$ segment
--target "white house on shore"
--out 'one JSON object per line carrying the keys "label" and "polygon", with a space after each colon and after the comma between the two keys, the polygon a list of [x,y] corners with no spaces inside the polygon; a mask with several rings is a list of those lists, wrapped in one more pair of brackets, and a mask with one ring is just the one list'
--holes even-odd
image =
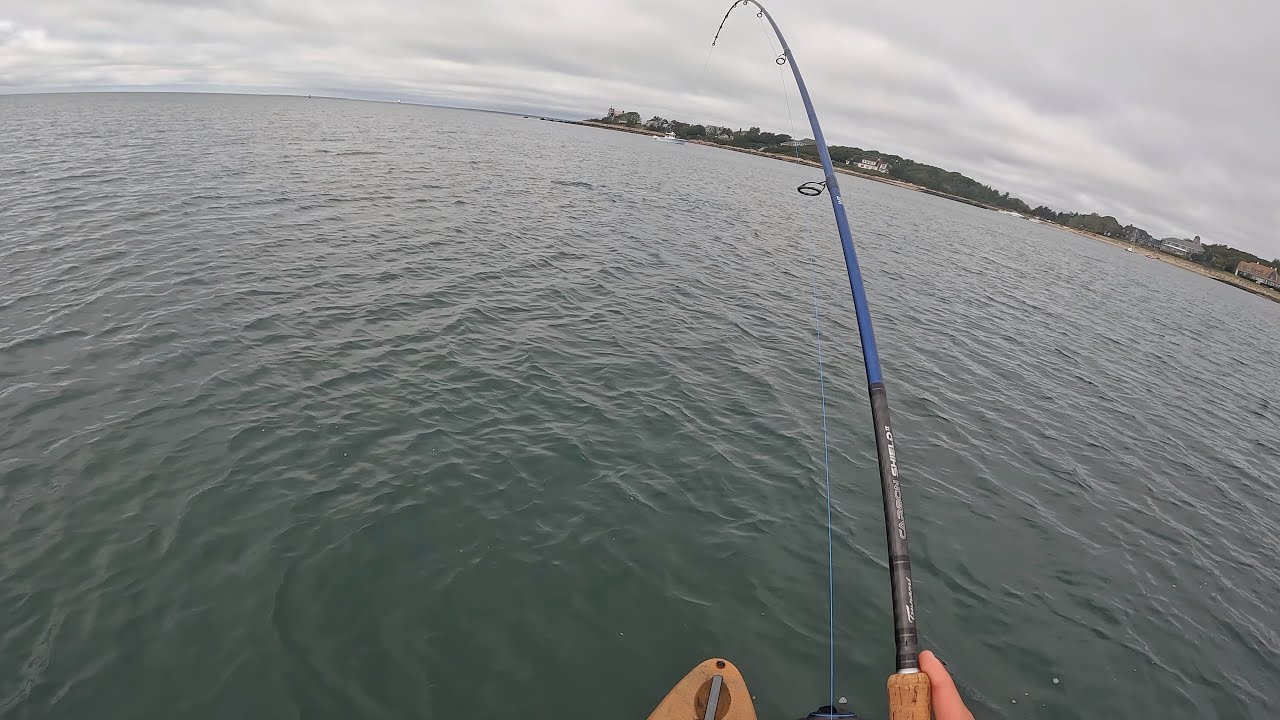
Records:
{"label": "white house on shore", "polygon": [[1235,274],[1239,276],[1269,287],[1280,289],[1280,271],[1266,264],[1242,261],[1238,264]]}
{"label": "white house on shore", "polygon": [[1195,236],[1194,239],[1183,239],[1170,237],[1162,239],[1159,250],[1184,258],[1189,258],[1193,255],[1198,254],[1203,252],[1203,247],[1199,236]]}
{"label": "white house on shore", "polygon": [[[862,158],[856,165],[859,169],[869,171],[883,173],[887,173],[889,169],[889,162],[870,158]],[[846,164],[849,164],[847,160]]]}

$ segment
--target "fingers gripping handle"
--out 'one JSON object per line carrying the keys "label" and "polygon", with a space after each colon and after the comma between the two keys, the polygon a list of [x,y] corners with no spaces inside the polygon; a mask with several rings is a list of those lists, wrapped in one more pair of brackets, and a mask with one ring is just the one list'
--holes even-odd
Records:
{"label": "fingers gripping handle", "polygon": [[930,683],[928,675],[922,672],[905,674],[895,674],[890,676],[888,682],[888,692],[890,720],[931,720]]}

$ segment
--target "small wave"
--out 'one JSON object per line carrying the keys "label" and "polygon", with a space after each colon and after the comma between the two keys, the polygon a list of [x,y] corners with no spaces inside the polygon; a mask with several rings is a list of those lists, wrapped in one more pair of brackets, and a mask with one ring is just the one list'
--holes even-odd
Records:
{"label": "small wave", "polygon": [[314,151],[319,154],[329,154],[338,157],[376,156],[386,155],[386,153],[380,151],[364,150],[332,150],[321,148]]}
{"label": "small wave", "polygon": [[0,352],[13,352],[21,350],[29,351],[41,348],[61,341],[73,339],[80,339],[88,337],[88,333],[77,329],[68,329],[20,338],[5,345],[0,345]]}
{"label": "small wave", "polygon": [[[125,672],[135,715],[172,715],[172,683],[210,688],[223,715],[256,716],[248,699],[321,696],[292,714],[467,716],[502,712],[509,697],[532,698],[527,715],[554,714],[540,699],[548,678],[595,672],[571,652],[587,642],[604,657],[685,658],[724,644],[728,627],[770,651],[752,657],[751,675],[822,685],[827,614],[822,413],[817,386],[813,291],[822,309],[841,648],[854,689],[879,696],[870,672],[885,650],[856,641],[887,625],[882,515],[857,330],[828,215],[777,191],[811,178],[813,170],[737,153],[654,154],[621,133],[533,133],[482,114],[326,102],[325,147],[316,151],[314,103],[233,96],[7,96],[0,105],[0,180],[25,189],[5,211],[0,301],[0,655],[0,716],[66,716],[113,698]],[[979,699],[1040,694],[1048,717],[1112,717],[1119,706],[1162,716],[1280,717],[1275,557],[1280,408],[1276,334],[1204,320],[1203,279],[1157,262],[1149,282],[1094,282],[1106,270],[1073,235],[1051,244],[1036,225],[1023,237],[962,204],[854,180],[845,195],[854,212],[895,415],[921,607],[956,667],[985,667]],[[1220,315],[1266,319],[1278,308],[1225,288]],[[537,163],[467,162],[508,141]],[[761,717],[795,712],[761,693]],[[474,678],[503,677],[502,692],[475,692]],[[672,184],[700,189],[696,204],[671,192]],[[197,671],[213,663],[230,673],[212,682]],[[216,110],[219,123],[189,122]]]}

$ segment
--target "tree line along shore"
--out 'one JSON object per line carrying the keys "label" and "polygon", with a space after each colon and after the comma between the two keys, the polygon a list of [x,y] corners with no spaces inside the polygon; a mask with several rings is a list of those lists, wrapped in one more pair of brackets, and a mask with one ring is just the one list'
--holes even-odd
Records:
{"label": "tree line along shore", "polygon": [[[892,184],[981,207],[1015,213],[1027,219],[1059,226],[1074,233],[1120,245],[1141,248],[1156,258],[1280,302],[1280,292],[1238,277],[1235,273],[1241,263],[1254,263],[1280,270],[1280,258],[1266,260],[1248,252],[1225,245],[1173,238],[1157,239],[1143,228],[1119,222],[1115,217],[1095,213],[1059,212],[1044,205],[1032,207],[1022,200],[959,173],[891,154],[855,147],[832,145],[828,148],[836,171]],[[581,124],[651,135],[673,134],[684,140],[814,166],[820,165],[814,140],[808,138],[796,139],[787,134],[764,131],[755,126],[744,130],[711,125],[686,123],[655,116],[646,121],[637,112],[613,110],[601,118],[585,120]]]}

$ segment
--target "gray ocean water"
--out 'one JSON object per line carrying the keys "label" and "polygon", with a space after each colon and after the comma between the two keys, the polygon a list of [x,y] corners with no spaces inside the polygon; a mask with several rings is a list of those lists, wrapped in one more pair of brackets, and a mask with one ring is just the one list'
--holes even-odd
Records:
{"label": "gray ocean water", "polygon": [[[826,539],[810,252],[816,246],[830,417],[835,515],[837,692],[867,718],[885,718],[884,681],[894,661],[882,519],[860,353],[828,200],[794,192],[817,171],[761,158],[519,117],[398,105],[297,98],[172,95],[71,95],[0,97],[0,717],[13,718],[285,718],[641,717],[698,660],[723,654],[744,670],[762,719],[795,719],[827,700]],[[905,482],[922,638],[947,660],[979,718],[1272,718],[1280,716],[1280,398],[1280,305],[1138,255],[1010,217],[850,177],[843,181],[879,335]]]}

